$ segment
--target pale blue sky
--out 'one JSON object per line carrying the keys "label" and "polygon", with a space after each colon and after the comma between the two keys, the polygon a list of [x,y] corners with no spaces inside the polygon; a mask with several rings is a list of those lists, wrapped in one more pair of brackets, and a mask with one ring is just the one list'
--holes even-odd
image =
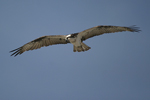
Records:
{"label": "pale blue sky", "polygon": [[[149,100],[150,98],[150,34],[149,30],[150,22],[150,9],[150,0],[0,0],[0,40],[1,50],[0,73],[0,100]],[[73,53],[73,47],[71,44],[63,45],[57,45],[46,47],[36,50],[26,52],[16,57],[11,57],[9,51],[17,48],[41,36],[48,35],[64,35],[72,33],[79,32],[98,25],[109,25],[126,26],[137,25],[142,31],[138,33],[122,32],[111,34],[107,34],[92,38],[85,41],[86,44],[92,48],[88,52]]]}

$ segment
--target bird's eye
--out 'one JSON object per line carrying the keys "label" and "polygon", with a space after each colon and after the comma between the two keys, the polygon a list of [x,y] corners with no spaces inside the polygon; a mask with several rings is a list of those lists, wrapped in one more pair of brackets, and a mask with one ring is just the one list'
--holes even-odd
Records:
{"label": "bird's eye", "polygon": [[75,35],[71,35],[72,39],[74,36]]}

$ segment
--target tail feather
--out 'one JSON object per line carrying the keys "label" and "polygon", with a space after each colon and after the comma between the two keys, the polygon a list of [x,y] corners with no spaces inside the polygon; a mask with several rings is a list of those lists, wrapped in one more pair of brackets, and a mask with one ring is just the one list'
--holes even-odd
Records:
{"label": "tail feather", "polygon": [[76,47],[75,45],[73,51],[76,52],[76,51],[80,52],[83,51],[83,52],[88,50],[92,48],[83,43],[81,43],[81,46]]}

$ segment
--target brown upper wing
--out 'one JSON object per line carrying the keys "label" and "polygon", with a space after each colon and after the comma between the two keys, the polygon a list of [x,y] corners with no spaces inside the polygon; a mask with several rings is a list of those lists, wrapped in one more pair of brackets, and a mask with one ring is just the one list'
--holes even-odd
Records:
{"label": "brown upper wing", "polygon": [[46,46],[58,44],[65,44],[69,43],[69,42],[65,40],[65,35],[53,35],[49,36],[43,36],[36,39],[24,45],[23,46],[9,52],[15,52],[10,56],[14,56],[12,55],[17,56],[19,54],[21,54],[26,51],[36,49],[38,49],[44,46]]}
{"label": "brown upper wing", "polygon": [[81,38],[82,40],[82,41],[92,37],[94,36],[101,35],[105,33],[110,33],[119,32],[126,31],[137,32],[141,30],[137,29],[139,28],[134,26],[129,27],[125,27],[115,26],[95,26],[97,27],[93,27],[89,29],[83,31],[78,34]]}

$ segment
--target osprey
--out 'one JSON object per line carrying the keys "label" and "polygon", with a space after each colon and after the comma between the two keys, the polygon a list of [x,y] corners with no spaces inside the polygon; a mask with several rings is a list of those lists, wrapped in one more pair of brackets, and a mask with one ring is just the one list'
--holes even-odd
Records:
{"label": "osprey", "polygon": [[69,43],[73,44],[73,50],[74,52],[79,51],[77,52],[86,51],[90,49],[90,47],[83,43],[83,41],[89,38],[96,36],[101,35],[105,33],[110,33],[126,31],[134,32],[138,32],[140,31],[138,27],[133,26],[129,27],[113,26],[95,26],[97,27],[93,27],[78,33],[75,33],[67,35],[55,35],[43,36],[36,39],[16,49],[9,52],[15,52],[10,56],[17,56],[19,53],[19,55],[26,51],[32,50],[34,49],[38,49],[42,47],[51,45],[60,44],[65,44]]}

